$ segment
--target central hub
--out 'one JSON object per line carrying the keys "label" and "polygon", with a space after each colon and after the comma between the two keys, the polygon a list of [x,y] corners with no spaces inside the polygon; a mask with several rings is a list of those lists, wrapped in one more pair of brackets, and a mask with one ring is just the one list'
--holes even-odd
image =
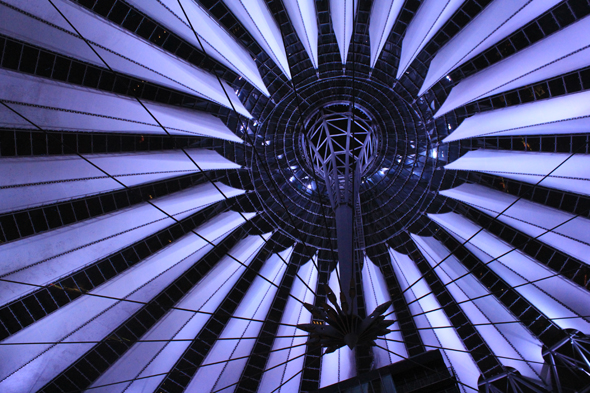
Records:
{"label": "central hub", "polygon": [[324,178],[328,177],[334,179],[343,176],[351,176],[358,169],[358,173],[362,175],[372,162],[377,150],[378,138],[374,128],[372,119],[365,110],[350,103],[337,102],[326,105],[315,112],[305,121],[305,132],[301,134],[302,144],[308,160],[316,172]]}

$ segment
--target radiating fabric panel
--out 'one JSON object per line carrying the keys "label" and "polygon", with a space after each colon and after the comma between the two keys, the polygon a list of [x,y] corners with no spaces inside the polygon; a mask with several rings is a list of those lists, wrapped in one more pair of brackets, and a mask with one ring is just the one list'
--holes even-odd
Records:
{"label": "radiating fabric panel", "polygon": [[[59,344],[63,342],[102,340],[128,318],[141,308],[142,304],[91,296],[82,296],[73,302],[8,338],[5,342],[56,342],[56,344],[43,344],[20,346],[0,346],[0,356],[11,362],[0,362],[0,390],[8,392],[31,392],[43,386],[91,348],[94,344]],[[194,233],[189,233],[166,248],[141,262],[91,292],[99,295],[142,302],[148,302],[213,248],[203,240],[196,239]],[[221,241],[224,236],[244,222],[241,218],[225,214],[219,216],[195,230],[214,243]]]}
{"label": "radiating fabric panel", "polygon": [[433,268],[438,277],[484,340],[489,343],[495,343],[490,348],[504,366],[518,369],[522,375],[541,381],[542,370],[544,361],[542,355],[542,343],[533,336],[491,293],[488,289],[481,284],[459,261],[445,246],[432,237],[422,237],[412,234],[412,238],[427,261]]}
{"label": "radiating fabric panel", "polygon": [[397,72],[397,79],[400,79],[407,69],[427,43],[461,6],[466,0],[424,0],[408,26],[403,40],[399,66]]}
{"label": "radiating fabric panel", "polygon": [[281,32],[268,7],[263,0],[224,0],[224,3],[245,27],[286,76],[291,79],[290,71]]}
{"label": "radiating fabric panel", "polygon": [[[36,235],[0,245],[0,278],[39,285],[49,285],[63,276],[82,268],[175,223],[173,219],[147,202],[68,225]],[[153,204],[177,220],[181,220],[199,211],[208,205],[225,199],[212,184],[205,184],[175,193],[153,200]],[[0,305],[38,289],[37,287],[3,282],[0,288]],[[228,197],[242,194],[244,191],[231,188],[220,183],[220,187]],[[228,213],[244,221],[237,212]],[[249,213],[244,215],[248,219],[254,216]]]}
{"label": "radiating fabric panel", "polygon": [[0,212],[14,211],[39,205],[61,201],[134,186],[198,172],[204,170],[241,168],[240,166],[226,159],[217,152],[203,149],[185,149],[188,156],[181,150],[123,153],[87,154],[82,158],[77,155],[43,156],[0,158],[0,171],[3,175],[0,179]]}
{"label": "radiating fabric panel", "polygon": [[353,31],[353,21],[355,20],[358,4],[358,0],[330,0],[330,14],[333,28],[340,52],[342,64],[346,64]]}
{"label": "radiating fabric panel", "polygon": [[542,40],[463,80],[455,86],[435,116],[439,117],[452,110],[476,100],[494,95],[570,72],[590,65],[590,18],[588,16],[546,37]]}
{"label": "radiating fabric panel", "polygon": [[[2,24],[6,24],[9,35],[15,35],[19,38],[66,55],[126,74],[134,76],[141,80],[147,80],[177,90],[204,98],[230,108],[234,105],[241,114],[249,116],[248,112],[243,106],[228,84],[224,84],[226,92],[214,76],[156,47],[142,38],[124,30],[105,19],[68,0],[52,0],[58,10],[48,1],[34,2],[24,2],[16,0],[5,0],[11,5],[33,16],[25,18],[21,15],[17,17],[12,10]],[[85,40],[93,46],[91,51]]]}
{"label": "radiating fabric panel", "polygon": [[127,2],[146,14],[182,38],[243,77],[265,95],[269,97],[269,93],[249,52],[217,21],[200,5],[196,2],[191,0],[134,0],[128,0]]}
{"label": "radiating fabric panel", "polygon": [[[251,352],[256,340],[241,338],[257,337],[263,323],[241,319],[231,319],[224,328],[219,340],[213,346],[197,372],[186,389],[185,392],[211,392],[216,391],[233,392],[247,362],[247,357]],[[286,265],[281,258],[288,262],[293,251],[293,246],[281,252],[272,255],[264,264],[257,277],[252,283],[234,314],[239,317],[248,319],[265,320],[277,290],[286,269]]]}
{"label": "radiating fabric panel", "polygon": [[452,189],[441,191],[440,194],[463,202],[470,205],[518,230],[590,265],[590,220],[583,217],[577,217],[572,214],[523,199],[519,199],[515,196],[475,184],[466,183]]}
{"label": "radiating fabric panel", "polygon": [[[165,373],[169,372],[191,343],[190,341],[174,341],[170,342],[138,342],[128,351],[99,378],[94,383],[89,391],[104,393],[131,391],[154,391],[165,377]],[[236,244],[191,290],[174,307],[208,313],[214,313],[247,268],[260,249],[270,237],[270,233],[262,236],[250,235]],[[193,340],[210,318],[209,314],[172,309],[140,339],[142,340]],[[129,380],[138,378],[134,382]]]}
{"label": "radiating fabric panel", "polygon": [[[366,314],[368,315],[374,311],[376,307],[391,300],[386,282],[380,269],[372,262],[366,255],[362,272],[362,277],[364,296],[366,308]],[[399,324],[396,322],[389,327],[392,332],[384,336],[385,339],[381,339],[375,340],[375,344],[383,348],[373,347],[373,353],[377,369],[404,359],[408,357],[407,351],[403,341],[403,337],[400,330]],[[395,313],[391,305],[383,315],[388,315],[386,320],[396,320]]]}
{"label": "radiating fabric panel", "polygon": [[[322,388],[356,376],[356,362],[354,349],[352,350],[346,346],[344,346],[329,354],[325,354],[325,349],[322,349],[323,356],[321,357],[320,380],[320,388]],[[339,302],[340,296],[340,287],[336,269],[331,272],[328,284]]]}
{"label": "radiating fabric panel", "polygon": [[560,2],[560,0],[547,0],[543,1],[525,0],[497,0],[491,2],[447,43],[435,55],[431,62],[423,84],[418,95],[422,95],[437,82],[458,67],[491,47],[505,38]]}
{"label": "radiating fabric panel", "polygon": [[585,195],[590,195],[590,173],[587,169],[590,165],[590,155],[584,154],[553,153],[494,150],[475,150],[467,153],[453,162],[445,166],[446,169],[477,171],[524,182]]}
{"label": "radiating fabric panel", "polygon": [[590,330],[590,324],[584,317],[590,316],[590,293],[586,290],[557,274],[545,266],[499,239],[467,219],[455,213],[427,214],[431,219],[446,229],[459,241],[463,243],[467,239],[471,238],[466,246],[474,255],[484,263],[539,310],[563,329],[576,329],[587,334]]}
{"label": "radiating fabric panel", "polygon": [[447,143],[453,141],[474,137],[497,136],[542,135],[551,135],[587,133],[590,126],[590,92],[581,92],[557,97],[476,114],[466,119],[447,137],[443,141]]}
{"label": "radiating fabric panel", "polygon": [[306,344],[309,334],[290,325],[312,323],[312,314],[303,307],[302,302],[310,304],[314,303],[315,296],[314,292],[317,286],[318,273],[314,263],[317,263],[317,255],[299,269],[298,274],[299,278],[295,278],[290,294],[292,296],[287,301],[281,321],[283,325],[279,326],[272,348],[273,352],[269,356],[258,392],[263,393],[269,393],[282,386],[275,392],[279,393],[298,392],[305,360]]}
{"label": "radiating fabric panel", "polygon": [[314,0],[294,0],[283,2],[284,6],[296,32],[310,59],[314,68],[318,69],[318,33],[316,9]]}
{"label": "radiating fabric panel", "polygon": [[370,66],[374,67],[397,19],[404,2],[403,0],[375,0],[372,5],[370,17],[369,33],[371,52]]}
{"label": "radiating fabric panel", "polygon": [[15,72],[0,68],[0,77],[3,83],[0,93],[0,97],[12,110],[0,105],[0,126],[31,129],[70,131],[119,133],[156,134],[166,135],[166,131],[173,135],[196,136],[205,136],[237,142],[243,141],[234,134],[217,118],[209,114],[172,106],[149,103],[143,103],[149,112],[136,100],[106,92]]}
{"label": "radiating fabric panel", "polygon": [[[460,383],[459,387],[463,393],[470,393],[477,392],[477,384],[480,372],[454,328],[448,326],[453,326],[424,278],[415,264],[408,256],[397,252],[390,248],[389,252],[392,259],[392,265],[406,301],[427,350],[445,348],[441,352],[447,365],[453,369]],[[474,388],[469,390],[468,386]]]}

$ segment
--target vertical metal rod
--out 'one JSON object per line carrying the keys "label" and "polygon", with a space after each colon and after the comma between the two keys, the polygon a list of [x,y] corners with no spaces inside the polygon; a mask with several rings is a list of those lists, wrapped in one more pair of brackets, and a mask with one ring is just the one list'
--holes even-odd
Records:
{"label": "vertical metal rod", "polygon": [[352,245],[354,240],[353,233],[354,235],[353,207],[347,204],[341,204],[335,208],[336,227],[338,251],[341,285],[341,292],[346,298],[350,306],[351,304],[349,293],[349,289],[354,278],[354,268],[353,264],[354,258]]}

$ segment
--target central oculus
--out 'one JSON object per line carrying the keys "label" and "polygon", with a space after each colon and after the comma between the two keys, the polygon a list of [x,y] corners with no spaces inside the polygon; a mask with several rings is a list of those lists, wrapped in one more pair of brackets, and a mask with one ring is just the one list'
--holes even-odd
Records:
{"label": "central oculus", "polygon": [[352,177],[355,171],[362,176],[374,158],[378,142],[377,134],[374,130],[372,119],[364,109],[351,103],[341,102],[335,102],[324,106],[307,118],[304,125],[306,131],[301,136],[306,157],[317,173],[325,179],[327,183],[340,182],[345,177]]}

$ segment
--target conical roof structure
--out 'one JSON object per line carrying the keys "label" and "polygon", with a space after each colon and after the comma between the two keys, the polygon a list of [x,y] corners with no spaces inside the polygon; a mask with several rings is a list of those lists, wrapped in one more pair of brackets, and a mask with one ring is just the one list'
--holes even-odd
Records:
{"label": "conical roof structure", "polygon": [[[448,392],[583,392],[590,388],[590,2],[579,0],[0,0],[0,392],[313,392],[397,363],[421,367],[426,381],[431,370],[417,359],[436,350],[457,384]],[[333,188],[347,182],[322,176],[322,170],[345,174],[351,156],[363,164],[350,178],[352,245],[339,240]],[[378,335],[322,344],[307,332],[338,329],[338,312]],[[345,246],[351,249],[352,268],[342,274],[339,259]],[[367,392],[390,392],[394,385],[358,385]],[[398,391],[423,391],[424,385],[397,385]],[[341,284],[341,276],[352,277],[350,288]],[[375,328],[381,315],[389,328]]]}

